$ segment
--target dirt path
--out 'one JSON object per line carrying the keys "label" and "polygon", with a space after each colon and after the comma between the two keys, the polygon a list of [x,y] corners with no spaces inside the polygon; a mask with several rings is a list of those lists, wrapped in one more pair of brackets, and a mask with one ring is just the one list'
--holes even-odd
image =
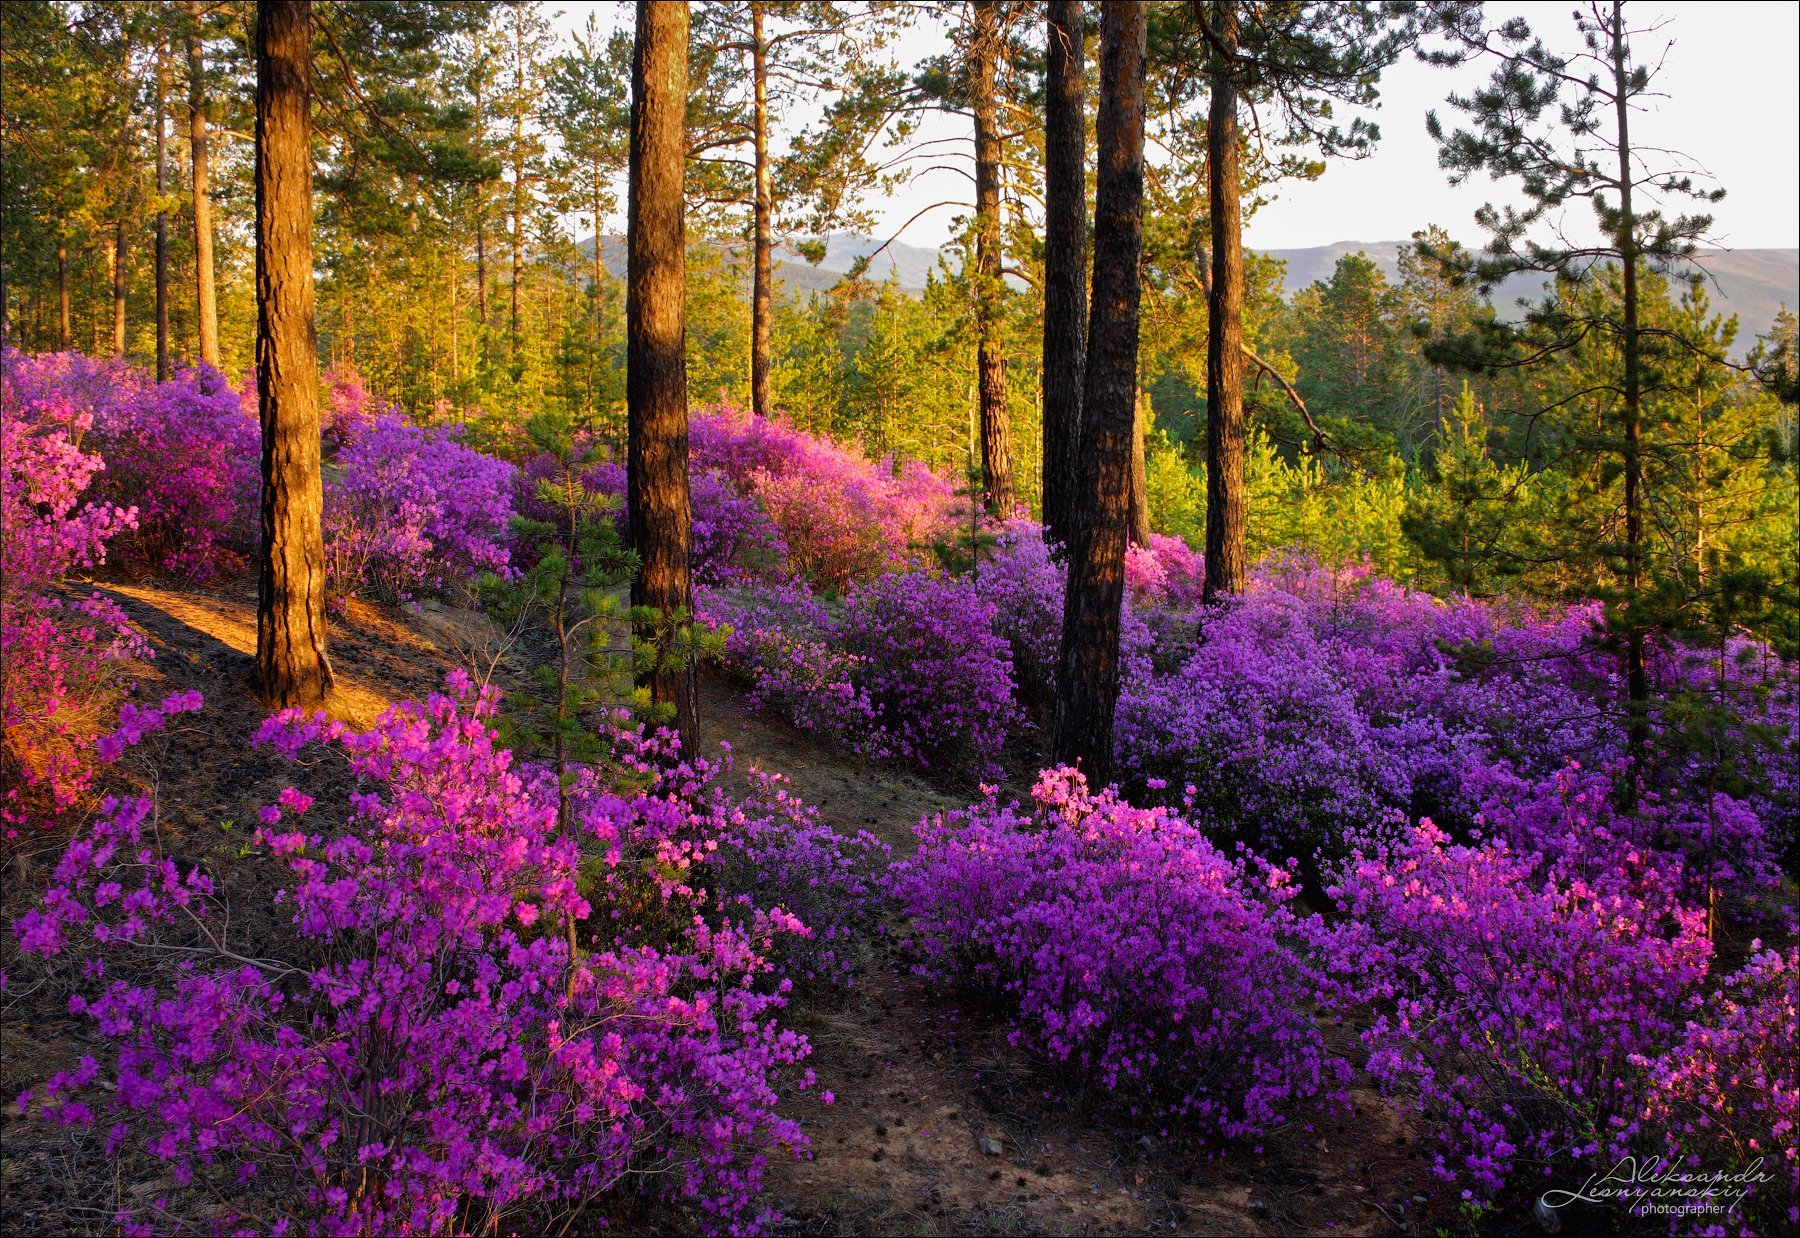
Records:
{"label": "dirt path", "polygon": [[[1010,1046],[997,1022],[912,974],[903,947],[891,940],[847,997],[797,1001],[792,1013],[815,1047],[810,1065],[836,1102],[828,1107],[809,1096],[795,1103],[813,1142],[813,1159],[772,1165],[769,1201],[786,1216],[788,1232],[807,1234],[1376,1234],[1421,1232],[1420,1198],[1431,1193],[1431,1182],[1400,1113],[1372,1092],[1354,1095],[1355,1111],[1211,1160],[1091,1113],[1083,1114],[1044,1098],[1053,1083]],[[912,828],[922,815],[963,803],[917,778],[852,759],[779,720],[748,713],[737,690],[716,681],[703,686],[703,728],[708,746],[729,740],[739,776],[750,766],[779,772],[839,830],[869,829],[906,856],[914,849]]]}

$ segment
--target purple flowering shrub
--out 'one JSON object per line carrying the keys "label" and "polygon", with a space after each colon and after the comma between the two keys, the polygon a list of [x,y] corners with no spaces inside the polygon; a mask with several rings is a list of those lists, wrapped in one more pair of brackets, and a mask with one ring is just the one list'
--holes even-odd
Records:
{"label": "purple flowering shrub", "polygon": [[776,708],[803,728],[823,732],[850,749],[876,760],[903,760],[925,768],[967,769],[982,777],[991,773],[1020,715],[1012,694],[1010,655],[1006,641],[994,631],[994,607],[972,582],[914,572],[880,576],[851,588],[838,603],[827,602],[800,583],[696,591],[696,616],[712,626],[729,628],[724,659],[726,669],[749,682],[753,706]]}
{"label": "purple flowering shrub", "polygon": [[[239,1221],[274,1212],[278,1229],[347,1234],[538,1229],[559,1217],[599,1225],[609,1196],[636,1191],[696,1206],[705,1229],[756,1230],[769,1220],[755,1199],[768,1152],[806,1146],[796,1123],[776,1113],[777,1088],[810,1051],[804,1039],[776,1022],[787,983],[774,976],[768,945],[801,926],[783,911],[677,916],[654,944],[622,931],[614,884],[584,876],[583,855],[608,855],[603,830],[585,840],[561,828],[555,778],[515,767],[488,727],[495,698],[460,681],[425,705],[397,705],[367,734],[290,711],[268,720],[258,738],[293,757],[321,742],[359,777],[346,832],[307,833],[308,797],[291,788],[263,812],[253,849],[290,872],[277,901],[291,912],[292,941],[260,943],[253,959],[229,938],[214,882],[199,868],[183,873],[152,845],[147,801],[116,802],[67,850],[44,902],[14,926],[30,954],[90,953],[96,978],[107,955],[182,941],[188,958],[147,982],[116,979],[73,1000],[114,1050],[55,1077],[22,1100],[65,1124],[106,1124],[109,1150],[130,1144],[169,1164],[175,1196],[256,1200]],[[129,1233],[166,1228],[180,1204],[158,1200],[156,1219],[120,1217]],[[583,812],[588,829],[627,815],[591,801]],[[652,819],[669,809],[646,802],[638,815]]]}
{"label": "purple flowering shrub", "polygon": [[1317,925],[1316,951],[1330,974],[1329,999],[1347,1017],[1373,1017],[1362,1034],[1368,1072],[1386,1089],[1416,1096],[1440,1145],[1437,1172],[1482,1201],[1497,1199],[1511,1186],[1537,1192],[1609,1167],[1641,1144],[1650,1081],[1633,1057],[1661,1053],[1678,1041],[1686,1020],[1696,1015],[1712,952],[1703,912],[1681,901],[1682,876],[1647,853],[1627,850],[1601,871],[1588,876],[1581,856],[1549,858],[1496,843],[1462,846],[1427,821],[1356,849],[1328,888],[1340,916]]}
{"label": "purple flowering shrub", "polygon": [[[27,422],[68,425],[81,447],[105,459],[105,468],[94,477],[93,494],[121,508],[136,508],[136,524],[113,539],[112,558],[123,565],[182,579],[204,581],[241,571],[254,541],[260,442],[254,399],[247,406],[218,373],[205,368],[184,371],[162,383],[120,361],[91,359],[72,353],[27,357],[9,351],[4,358],[7,385]],[[76,428],[76,416],[87,418]]]}
{"label": "purple flowering shrub", "polygon": [[84,599],[56,588],[68,572],[105,564],[110,541],[133,528],[137,512],[87,497],[94,478],[105,467],[101,457],[76,445],[91,423],[91,413],[75,409],[62,394],[25,405],[9,371],[0,398],[0,663],[0,767],[6,787],[0,797],[0,825],[10,839],[21,826],[44,822],[75,807],[87,793],[95,773],[98,744],[132,683],[137,665],[152,654],[118,605],[96,593]]}
{"label": "purple flowering shrub", "polygon": [[1740,971],[1727,979],[1700,1019],[1689,1022],[1678,1043],[1657,1059],[1634,1054],[1632,1066],[1649,1071],[1650,1086],[1642,1117],[1661,1133],[1669,1162],[1687,1171],[1703,1172],[1759,1166],[1768,1180],[1753,1184],[1747,1202],[1733,1218],[1743,1236],[1791,1231],[1800,1223],[1800,1154],[1796,1123],[1800,1118],[1800,1053],[1796,1030],[1800,1025],[1800,951],[1790,944],[1785,950],[1765,949],[1756,941],[1753,956]]}
{"label": "purple flowering shrub", "polygon": [[343,597],[367,592],[390,601],[407,601],[420,592],[471,591],[481,572],[505,573],[510,569],[509,545],[514,467],[463,445],[457,428],[425,429],[406,424],[396,416],[385,414],[351,429],[347,444],[337,453],[325,493],[326,568],[332,589]]}
{"label": "purple flowering shrub", "polygon": [[[952,534],[959,512],[955,486],[916,462],[872,461],[855,449],[797,429],[782,419],[767,420],[728,405],[695,410],[690,422],[690,462],[696,476],[714,470],[741,495],[757,499],[774,524],[786,553],[785,567],[820,590],[835,592],[878,574],[923,565],[930,544]],[[704,512],[696,498],[696,520]]]}
{"label": "purple flowering shrub", "polygon": [[1269,1131],[1305,1107],[1336,1097],[1348,1072],[1326,1049],[1307,1006],[1315,983],[1310,967],[1285,944],[1296,923],[1289,904],[1297,892],[1286,870],[1227,859],[1196,829],[1165,809],[1135,809],[1109,791],[1093,796],[1077,770],[1043,771],[1028,809],[987,802],[920,823],[918,855],[893,869],[894,890],[916,923],[929,975],[991,992],[1014,1012],[1012,1040],[1128,1102],[1132,1112],[1164,1120],[1201,1139],[1228,1139]]}

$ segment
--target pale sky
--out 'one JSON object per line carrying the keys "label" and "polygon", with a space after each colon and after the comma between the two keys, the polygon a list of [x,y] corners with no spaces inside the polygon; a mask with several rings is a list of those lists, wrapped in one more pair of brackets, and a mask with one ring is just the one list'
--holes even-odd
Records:
{"label": "pale sky", "polygon": [[[1639,0],[1626,9],[1633,26],[1662,25],[1655,35],[1636,39],[1633,50],[1645,61],[1672,42],[1654,88],[1667,97],[1650,99],[1632,127],[1635,143],[1683,152],[1728,190],[1725,200],[1713,207],[1715,242],[1730,248],[1800,247],[1800,0]],[[1476,208],[1505,192],[1483,178],[1452,189],[1437,165],[1437,149],[1425,130],[1425,114],[1435,106],[1448,124],[1458,115],[1442,102],[1450,92],[1467,92],[1485,80],[1492,68],[1479,62],[1446,71],[1407,60],[1384,74],[1378,120],[1383,137],[1374,154],[1360,161],[1333,160],[1320,181],[1283,186],[1275,200],[1246,222],[1246,242],[1260,249],[1300,248],[1337,242],[1403,239],[1415,230],[1437,222],[1467,244],[1482,240],[1472,218]],[[921,176],[884,204],[874,204],[884,238],[923,206],[942,198],[969,198],[967,178],[942,171]],[[1489,21],[1523,14],[1555,49],[1572,46],[1571,0],[1490,2]],[[626,26],[632,19],[632,3],[563,3],[555,25],[565,31],[579,28],[593,10],[603,27]],[[901,239],[920,245],[940,245],[949,237],[955,210],[937,210],[908,227]],[[942,35],[923,25],[906,36],[901,55],[910,61],[940,50]],[[968,130],[966,122],[940,119],[925,136],[951,136]]]}

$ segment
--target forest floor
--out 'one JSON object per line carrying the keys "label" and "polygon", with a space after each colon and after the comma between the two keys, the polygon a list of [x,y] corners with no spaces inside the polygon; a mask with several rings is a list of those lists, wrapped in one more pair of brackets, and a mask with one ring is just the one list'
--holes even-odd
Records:
{"label": "forest floor", "polygon": [[[836,1094],[829,1107],[808,1091],[790,1101],[813,1143],[810,1159],[771,1158],[767,1202],[785,1216],[782,1231],[797,1234],[1376,1234],[1428,1232],[1443,1216],[1424,1150],[1401,1107],[1367,1090],[1352,1094],[1353,1111],[1212,1156],[1094,1105],[1051,1099],[1080,1090],[1081,1080],[1055,1075],[1011,1047],[997,1018],[914,974],[903,925],[893,923],[847,995],[800,995],[790,1009],[791,1022],[811,1039],[818,1088]],[[273,928],[273,867],[230,863],[242,836],[222,831],[220,822],[248,822],[289,783],[318,798],[313,824],[329,828],[345,801],[348,777],[336,762],[297,766],[248,743],[264,714],[249,690],[255,600],[241,584],[213,593],[125,584],[102,586],[147,633],[156,652],[144,695],[198,687],[208,704],[135,759],[135,777],[145,789],[160,788],[158,829],[170,854],[207,865],[233,905],[233,937],[248,941]],[[0,997],[0,1072],[8,1092],[0,1117],[0,1226],[7,1232],[108,1231],[121,1204],[143,1213],[170,1183],[155,1161],[103,1158],[92,1135],[23,1119],[11,1096],[98,1047],[93,1033],[65,1005],[72,974],[21,962],[8,932],[0,943],[0,968],[15,978]],[[901,858],[911,854],[920,817],[967,803],[968,793],[847,755],[780,720],[749,711],[734,685],[706,681],[701,705],[705,748],[731,743],[734,780],[754,767],[783,774],[834,829],[875,833]],[[422,698],[458,665],[507,687],[525,672],[519,647],[501,656],[499,637],[479,614],[446,608],[399,614],[356,605],[333,622],[334,716],[366,726],[395,699]],[[9,923],[44,884],[56,853],[49,846],[10,857],[0,915]]]}

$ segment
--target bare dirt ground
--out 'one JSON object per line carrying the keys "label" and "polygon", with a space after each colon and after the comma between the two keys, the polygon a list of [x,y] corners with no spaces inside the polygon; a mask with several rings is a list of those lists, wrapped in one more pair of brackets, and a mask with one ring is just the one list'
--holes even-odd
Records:
{"label": "bare dirt ground", "polygon": [[[914,975],[898,924],[848,996],[798,999],[790,1013],[812,1042],[819,1087],[836,1095],[829,1107],[808,1093],[793,1102],[813,1142],[810,1160],[777,1159],[769,1171],[769,1203],[785,1215],[784,1231],[799,1234],[1369,1234],[1430,1232],[1423,1199],[1432,1193],[1424,1155],[1401,1112],[1372,1093],[1357,1093],[1353,1110],[1264,1143],[1211,1157],[1094,1109],[1078,1109],[1046,1097],[1071,1089],[1009,1047],[998,1021]],[[141,691],[149,700],[185,688],[200,688],[208,704],[118,775],[158,794],[160,831],[172,854],[207,866],[227,892],[243,939],[270,930],[269,869],[230,863],[239,837],[220,830],[221,821],[248,822],[290,782],[318,798],[320,816],[343,805],[348,782],[335,764],[296,766],[248,743],[264,713],[248,689],[255,602],[242,585],[216,593],[116,584],[105,589],[149,635],[157,656]],[[0,1225],[6,1232],[106,1232],[121,1204],[142,1210],[170,1184],[153,1161],[100,1157],[93,1137],[22,1118],[12,1097],[99,1044],[65,1005],[70,977],[19,959],[9,934],[0,935],[0,965],[13,979],[1,998]],[[839,830],[869,829],[905,857],[919,817],[966,803],[969,794],[847,756],[777,719],[751,714],[732,685],[707,681],[702,702],[706,744],[731,743],[737,779],[753,766],[779,772]],[[393,700],[424,696],[458,665],[507,685],[523,670],[478,614],[442,608],[401,616],[357,606],[333,621],[332,655],[339,686],[333,713],[364,726]],[[56,850],[48,844],[9,858],[0,915],[9,923],[44,884]]]}
{"label": "bare dirt ground", "polygon": [[[1404,1114],[1372,1091],[1353,1094],[1354,1111],[1213,1159],[1095,1109],[1078,1110],[1045,1098],[1062,1083],[1021,1058],[993,1019],[915,975],[897,929],[849,994],[841,999],[799,999],[792,1012],[815,1048],[810,1064],[836,1102],[827,1107],[809,1095],[795,1103],[813,1142],[812,1159],[772,1165],[770,1202],[786,1216],[788,1231],[803,1234],[1377,1234],[1421,1232],[1432,1183]],[[867,828],[905,857],[914,850],[913,827],[920,817],[967,802],[911,775],[852,759],[778,719],[748,713],[731,685],[703,684],[702,721],[707,746],[729,740],[738,777],[751,767],[784,773],[829,824],[843,832]]]}

